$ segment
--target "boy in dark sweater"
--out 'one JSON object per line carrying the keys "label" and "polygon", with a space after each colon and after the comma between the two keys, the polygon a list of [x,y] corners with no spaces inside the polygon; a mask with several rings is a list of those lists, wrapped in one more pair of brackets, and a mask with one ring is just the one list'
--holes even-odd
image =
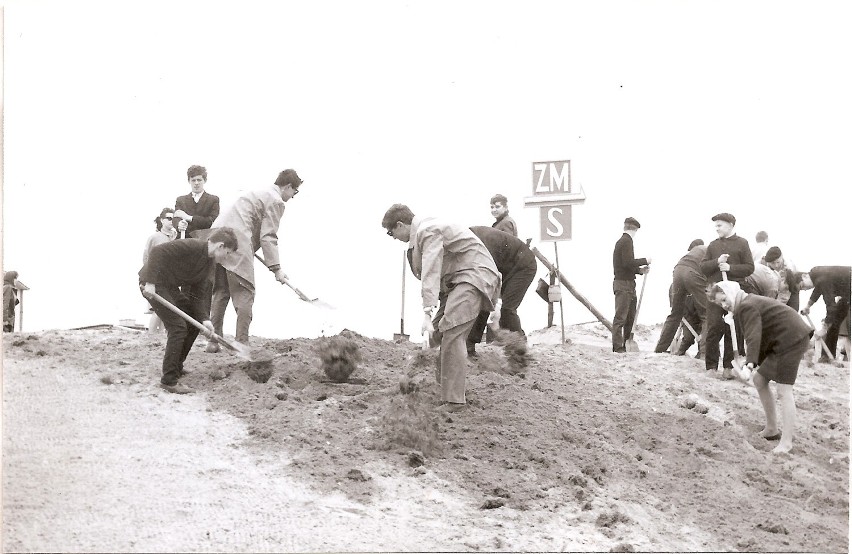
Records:
{"label": "boy in dark sweater", "polygon": [[177,307],[202,324],[212,333],[213,325],[209,318],[213,283],[212,279],[215,266],[228,258],[237,248],[237,240],[232,228],[217,228],[205,240],[192,238],[164,243],[151,249],[147,262],[139,272],[139,283],[143,296],[149,299],[153,309],[163,322],[167,333],[167,340],[163,363],[161,385],[170,392],[185,394],[193,390],[178,386],[178,380],[183,374],[183,363],[200,331],[150,295],[155,292],[165,300]]}

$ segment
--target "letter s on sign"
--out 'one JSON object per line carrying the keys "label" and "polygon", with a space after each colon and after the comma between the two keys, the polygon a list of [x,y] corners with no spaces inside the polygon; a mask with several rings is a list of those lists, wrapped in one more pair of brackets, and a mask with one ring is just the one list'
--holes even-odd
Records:
{"label": "letter s on sign", "polygon": [[546,229],[547,234],[552,237],[558,237],[562,235],[564,231],[564,228],[554,215],[555,212],[559,212],[560,215],[564,214],[562,208],[554,207],[548,210],[547,215],[548,220],[553,227],[553,231],[549,226]]}

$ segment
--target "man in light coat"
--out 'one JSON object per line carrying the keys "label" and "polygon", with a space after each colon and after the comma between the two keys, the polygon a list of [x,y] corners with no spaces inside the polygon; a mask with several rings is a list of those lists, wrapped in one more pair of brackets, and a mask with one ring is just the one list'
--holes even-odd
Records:
{"label": "man in light coat", "polygon": [[[286,202],[298,194],[302,181],[293,168],[281,171],[274,183],[265,188],[245,193],[228,209],[220,214],[213,223],[212,228],[229,227],[234,229],[238,240],[238,252],[216,267],[211,310],[211,319],[216,334],[222,336],[224,316],[229,300],[233,301],[237,316],[235,340],[243,344],[249,344],[249,331],[255,294],[254,253],[261,249],[265,263],[275,274],[275,278],[282,283],[287,282],[287,275],[281,270],[277,233]],[[207,348],[207,352],[219,352],[219,345],[211,340]]]}
{"label": "man in light coat", "polygon": [[442,334],[440,345],[440,374],[441,396],[446,411],[456,411],[466,406],[465,391],[467,361],[466,338],[481,310],[494,311],[500,292],[501,278],[495,263],[485,245],[469,228],[432,217],[416,217],[408,207],[402,204],[394,204],[384,215],[382,224],[388,235],[409,245],[413,274],[422,281],[421,293],[424,312],[422,331],[430,334],[435,331],[431,316],[436,311],[441,293],[446,293],[443,316],[438,323],[438,329]]}

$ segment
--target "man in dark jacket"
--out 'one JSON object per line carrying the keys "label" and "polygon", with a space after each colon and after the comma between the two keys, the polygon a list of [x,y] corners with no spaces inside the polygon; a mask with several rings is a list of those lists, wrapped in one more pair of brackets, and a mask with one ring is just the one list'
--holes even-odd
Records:
{"label": "man in dark jacket", "polygon": [[623,234],[620,239],[616,242],[613,253],[613,267],[614,271],[613,290],[615,297],[615,313],[612,324],[612,346],[613,352],[622,353],[626,352],[626,340],[631,337],[636,313],[637,301],[635,275],[647,273],[651,262],[651,258],[634,258],[633,239],[640,225],[636,219],[629,217],[624,220]]}
{"label": "man in dark jacket", "polygon": [[[719,237],[708,245],[704,260],[701,264],[701,270],[711,283],[726,280],[736,281],[746,293],[753,292],[745,282],[747,277],[754,273],[754,261],[747,239],[737,236],[734,230],[736,218],[728,213],[721,213],[710,218],[715,224],[716,231]],[[707,306],[705,331],[701,332],[705,339],[705,369],[717,371],[720,354],[719,343],[724,334],[725,346],[723,365],[723,377],[727,379],[734,378],[731,372],[734,355],[730,331],[723,320],[724,310],[716,304],[711,302]],[[738,351],[743,352],[744,346],[742,333],[737,333]]]}
{"label": "man in dark jacket", "polygon": [[220,202],[217,196],[207,193],[204,189],[207,179],[207,171],[205,167],[197,165],[191,165],[187,171],[187,179],[191,187],[191,193],[184,196],[180,196],[176,198],[174,217],[175,228],[178,232],[177,238],[190,238],[192,232],[204,229],[209,229],[214,221],[218,217],[220,210]]}
{"label": "man in dark jacket", "polygon": [[[655,350],[658,354],[664,352],[669,348],[677,330],[685,314],[687,296],[691,295],[700,319],[698,328],[703,329],[707,302],[705,291],[708,281],[700,269],[700,263],[704,259],[707,249],[702,239],[697,239],[690,243],[688,252],[679,260],[673,271],[673,281],[671,291],[671,312],[665,322]],[[699,338],[699,352],[704,353],[704,346]]]}
{"label": "man in dark jacket", "polygon": [[205,240],[193,238],[166,242],[151,249],[147,262],[139,272],[140,289],[164,324],[167,334],[167,340],[163,362],[161,385],[170,392],[184,394],[193,390],[178,386],[178,381],[183,372],[183,364],[198,334],[199,330],[154,298],[150,297],[150,293],[156,293],[164,299],[204,325],[210,332],[214,331],[210,315],[214,268],[237,250],[237,238],[231,228],[217,228]]}
{"label": "man in dark jacket", "polygon": [[810,313],[810,308],[822,297],[826,307],[826,315],[823,328],[816,332],[817,336],[824,338],[826,345],[832,354],[836,356],[836,347],[841,323],[848,320],[850,313],[850,275],[852,275],[852,266],[817,266],[812,268],[810,272],[802,273],[799,278],[800,288],[804,290],[814,288],[806,307],[800,312],[806,315]]}
{"label": "man in dark jacket", "polygon": [[[517,310],[536,274],[537,264],[535,256],[530,248],[521,240],[506,232],[483,226],[472,226],[471,230],[484,244],[491,255],[502,277],[499,328],[524,334]],[[467,351],[469,356],[475,355],[475,345],[480,342],[490,313],[484,310],[479,315],[467,338]]]}

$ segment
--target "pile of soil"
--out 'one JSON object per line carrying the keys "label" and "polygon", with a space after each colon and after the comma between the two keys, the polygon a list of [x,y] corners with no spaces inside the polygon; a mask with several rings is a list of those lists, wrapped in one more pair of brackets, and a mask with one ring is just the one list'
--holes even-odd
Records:
{"label": "pile of soil", "polygon": [[[199,342],[188,357],[182,383],[196,390],[213,410],[235,415],[247,424],[250,438],[243,447],[260,456],[283,455],[293,476],[321,493],[339,493],[368,507],[390,493],[386,482],[433,479],[470,508],[488,511],[495,518],[549,538],[561,528],[586,534],[592,550],[846,551],[848,547],[849,421],[849,369],[819,364],[801,368],[795,390],[799,421],[792,454],[770,455],[775,444],[757,436],[765,420],[754,388],[739,381],[724,381],[693,358],[651,353],[660,327],[639,327],[636,334],[642,353],[615,354],[609,351],[609,334],[600,324],[570,327],[564,344],[558,328],[532,333],[521,372],[499,344],[481,345],[468,370],[466,410],[448,414],[440,411],[435,372],[436,350],[422,351],[419,345],[372,339],[347,330],[340,335],[357,348],[358,367],[344,383],[331,382],[323,369],[322,346],[317,340],[252,338],[252,345],[274,353],[265,383],[250,378],[251,365],[228,353],[207,354]],[[81,365],[98,378],[93,386],[155,388],[165,338],[116,330],[51,332],[4,336],[5,358],[20,363]],[[494,539],[488,550],[522,550],[529,547],[524,534]]]}

